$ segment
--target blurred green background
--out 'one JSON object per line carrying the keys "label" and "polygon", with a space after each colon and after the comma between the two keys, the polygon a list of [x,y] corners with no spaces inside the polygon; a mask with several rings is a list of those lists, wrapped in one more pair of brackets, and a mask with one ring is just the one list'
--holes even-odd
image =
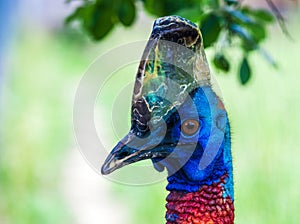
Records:
{"label": "blurred green background", "polygon": [[[140,11],[133,27],[129,28],[118,27],[100,43],[92,43],[83,33],[63,26],[63,20],[73,7],[57,1],[28,1],[24,3],[20,1],[15,5],[11,26],[6,30],[7,38],[5,51],[0,54],[5,63],[1,63],[1,114],[0,171],[0,224],[71,223],[79,224],[108,223],[164,223],[165,203],[165,182],[144,186],[128,186],[111,182],[94,172],[87,164],[77,149],[73,131],[72,117],[73,101],[78,83],[89,65],[97,56],[110,49],[128,42],[147,39],[154,19]],[[265,42],[264,46],[278,63],[279,68],[275,69],[268,65],[259,54],[252,54],[250,58],[254,75],[246,87],[240,85],[236,74],[220,74],[212,67],[222,92],[231,119],[235,184],[236,223],[281,223],[298,224],[300,219],[300,165],[299,161],[300,130],[299,57],[300,43],[299,10],[290,9],[284,12],[293,41],[287,39],[276,24],[270,28],[270,38]],[[98,106],[98,113],[110,114],[110,97],[106,102]],[[113,128],[108,124],[95,124],[107,133]],[[136,69],[132,66],[125,71],[134,80]],[[116,143],[117,136],[111,136],[107,141],[110,147]],[[117,91],[123,80],[118,83],[110,83],[112,90]],[[123,119],[125,124],[119,129],[125,133],[129,119]],[[128,112],[130,105],[124,103],[124,111]],[[209,60],[214,52],[207,51]]]}

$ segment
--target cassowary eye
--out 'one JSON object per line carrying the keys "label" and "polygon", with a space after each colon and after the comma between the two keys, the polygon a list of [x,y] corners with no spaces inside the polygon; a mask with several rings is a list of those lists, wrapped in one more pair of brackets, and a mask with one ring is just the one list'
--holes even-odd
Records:
{"label": "cassowary eye", "polygon": [[199,127],[200,126],[198,121],[193,119],[189,119],[185,121],[184,121],[181,127],[181,131],[186,135],[190,136],[194,134],[198,131]]}

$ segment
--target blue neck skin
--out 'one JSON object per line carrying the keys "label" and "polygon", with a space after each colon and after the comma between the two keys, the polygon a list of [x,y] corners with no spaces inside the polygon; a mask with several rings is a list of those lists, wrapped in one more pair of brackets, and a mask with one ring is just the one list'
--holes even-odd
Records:
{"label": "blue neck skin", "polygon": [[[171,131],[165,141],[173,141],[181,137],[182,145],[177,147],[179,151],[173,152],[174,157],[164,161],[154,161],[154,166],[158,169],[159,163],[167,169],[169,174],[168,181],[167,190],[172,191],[197,192],[202,185],[212,185],[212,183],[219,182],[221,177],[226,175],[224,187],[225,191],[223,196],[229,196],[232,200],[234,199],[233,190],[232,160],[231,153],[230,128],[227,113],[222,102],[219,98],[209,86],[199,88],[190,94],[192,101],[184,103],[177,111],[181,116],[173,114],[166,121]],[[201,126],[198,135],[191,138],[183,138],[180,129],[181,119],[188,119],[198,117]],[[183,148],[189,143],[193,143],[193,148]],[[208,160],[202,168],[199,164],[203,164],[203,160]],[[193,104],[196,106],[196,110],[191,110]]]}
{"label": "blue neck skin", "polygon": [[230,138],[229,124],[227,121],[225,137],[216,156],[215,160],[211,162],[205,170],[199,171],[199,164],[202,157],[203,153],[202,147],[198,144],[193,154],[183,167],[173,174],[168,177],[167,191],[173,191],[196,192],[204,185],[212,185],[212,183],[219,182],[222,176],[227,175],[224,186],[225,191],[223,197],[229,196],[233,201],[234,199],[232,167],[231,147]]}

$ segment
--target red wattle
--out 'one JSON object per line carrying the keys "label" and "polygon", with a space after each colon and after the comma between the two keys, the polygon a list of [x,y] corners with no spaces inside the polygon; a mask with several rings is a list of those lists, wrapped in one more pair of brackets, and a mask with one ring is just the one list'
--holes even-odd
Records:
{"label": "red wattle", "polygon": [[167,210],[166,214],[167,220],[167,224],[234,224],[234,206],[233,202],[229,196],[225,197],[223,196],[225,191],[224,186],[225,180],[227,176],[225,174],[220,181],[209,186],[207,185],[202,186],[197,192],[193,192],[171,191],[167,197],[167,202],[166,206]]}

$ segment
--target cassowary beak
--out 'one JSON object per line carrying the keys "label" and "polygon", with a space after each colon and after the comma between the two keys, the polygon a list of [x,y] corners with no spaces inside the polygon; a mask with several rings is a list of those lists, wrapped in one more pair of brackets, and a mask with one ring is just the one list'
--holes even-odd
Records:
{"label": "cassowary beak", "polygon": [[109,174],[118,169],[126,165],[139,161],[147,159],[156,158],[166,157],[169,153],[169,147],[165,147],[159,144],[163,138],[163,135],[161,138],[156,136],[162,136],[157,134],[158,130],[156,132],[145,138],[138,138],[135,134],[131,132],[127,135],[116,145],[108,156],[103,165],[101,171],[102,174],[105,175]]}

